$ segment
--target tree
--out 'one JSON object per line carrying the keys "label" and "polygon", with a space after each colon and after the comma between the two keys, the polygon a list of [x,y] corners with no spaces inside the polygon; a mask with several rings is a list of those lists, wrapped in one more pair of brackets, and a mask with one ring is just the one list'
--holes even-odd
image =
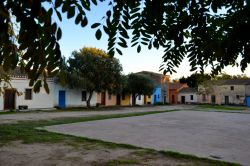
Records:
{"label": "tree", "polygon": [[238,79],[247,79],[250,78],[243,74],[241,75],[230,75],[226,73],[221,73],[221,74],[214,77],[213,79],[216,80],[223,80]]}
{"label": "tree", "polygon": [[[91,27],[96,29],[96,38],[100,39],[102,35],[103,31],[109,36],[108,42],[108,47],[109,55],[114,55],[115,52],[122,54],[121,48],[128,47],[127,42],[131,39],[132,47],[137,47],[137,51],[140,52],[143,44],[149,48],[164,48],[163,63],[160,68],[164,73],[169,72],[171,73],[175,71],[174,67],[178,67],[185,56],[189,59],[192,71],[200,69],[202,72],[204,67],[211,65],[215,75],[228,65],[240,65],[243,72],[250,61],[250,0],[227,0],[223,1],[209,0],[197,1],[199,0],[123,0],[108,0],[110,8],[106,13],[101,22],[93,23]],[[16,66],[17,62],[21,59],[26,61],[25,70],[31,80],[30,84],[33,85],[40,75],[48,76],[55,73],[59,64],[61,54],[60,47],[58,42],[62,36],[62,32],[57,23],[53,21],[52,16],[53,14],[57,15],[58,19],[62,20],[61,13],[66,13],[68,19],[73,18],[76,24],[80,24],[83,28],[89,23],[85,12],[91,10],[91,5],[104,2],[101,0],[67,1],[57,0],[32,0],[28,1],[18,0],[1,0],[0,5],[0,65],[3,65],[5,71]],[[9,34],[10,23],[14,21],[21,25],[18,31],[19,37],[17,41],[13,41],[13,35]],[[22,56],[17,55],[17,50],[25,52]],[[237,64],[237,57],[242,57],[241,62]],[[44,70],[46,67],[46,75]]]}
{"label": "tree", "polygon": [[132,73],[127,76],[127,84],[126,88],[127,92],[131,93],[132,95],[132,106],[135,106],[136,104],[136,98],[140,95],[150,95],[152,94],[154,89],[154,85],[151,79],[146,76],[140,74],[136,74]]}
{"label": "tree", "polygon": [[200,84],[209,80],[211,80],[211,76],[209,74],[205,74],[195,73],[185,78],[184,76],[179,79],[179,82],[182,83],[187,83],[188,86],[193,88],[197,88]]}
{"label": "tree", "polygon": [[90,107],[90,101],[92,97],[93,92],[96,91],[96,92],[107,91],[110,93],[114,93],[121,90],[120,84],[122,79],[121,73],[122,68],[118,60],[109,56],[105,51],[96,48],[84,47],[78,51],[74,51],[68,61],[68,74],[67,74],[69,86],[73,88],[79,88],[86,89],[89,95],[86,101],[88,107]]}

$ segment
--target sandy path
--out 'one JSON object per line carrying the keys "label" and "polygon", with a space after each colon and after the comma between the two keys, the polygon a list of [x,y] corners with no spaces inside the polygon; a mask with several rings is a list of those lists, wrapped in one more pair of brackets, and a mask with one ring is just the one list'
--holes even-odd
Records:
{"label": "sandy path", "polygon": [[175,106],[160,106],[140,107],[121,107],[117,110],[113,110],[97,111],[72,111],[66,112],[68,111],[56,112],[41,112],[43,111],[36,112],[24,113],[10,114],[0,115],[0,124],[5,124],[16,123],[19,121],[24,121],[29,120],[27,121],[40,120],[48,120],[57,118],[76,117],[85,117],[99,115],[106,115],[119,114],[123,114],[135,112],[159,111],[178,109],[184,110],[185,109],[190,109],[196,106],[181,105],[177,105]]}

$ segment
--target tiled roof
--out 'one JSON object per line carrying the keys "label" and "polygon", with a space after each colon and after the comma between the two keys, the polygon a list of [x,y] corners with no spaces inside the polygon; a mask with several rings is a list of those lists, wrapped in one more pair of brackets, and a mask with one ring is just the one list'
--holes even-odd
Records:
{"label": "tiled roof", "polygon": [[169,83],[169,89],[177,89],[177,90],[182,88],[187,87],[187,84],[177,83]]}
{"label": "tiled roof", "polygon": [[186,88],[182,88],[179,92],[180,93],[197,93],[198,92],[196,88],[184,87]]}
{"label": "tiled roof", "polygon": [[228,80],[210,80],[205,82],[206,84],[219,85],[217,86],[226,85],[250,85],[250,79],[230,79]]}
{"label": "tiled roof", "polygon": [[[6,73],[11,77],[21,77],[19,78],[23,77],[27,77],[27,74],[21,71],[20,68],[21,67],[17,67],[13,70],[8,71],[10,72],[3,72]],[[3,70],[1,66],[0,69],[1,70]]]}
{"label": "tiled roof", "polygon": [[222,80],[221,85],[250,85],[250,79],[233,79],[231,80]]}
{"label": "tiled roof", "polygon": [[158,73],[156,73],[148,71],[140,71],[142,72],[138,72],[135,74],[140,74],[150,77],[156,85],[159,85],[163,83],[164,82],[168,82],[169,80],[170,75],[169,77],[169,75],[165,75]]}

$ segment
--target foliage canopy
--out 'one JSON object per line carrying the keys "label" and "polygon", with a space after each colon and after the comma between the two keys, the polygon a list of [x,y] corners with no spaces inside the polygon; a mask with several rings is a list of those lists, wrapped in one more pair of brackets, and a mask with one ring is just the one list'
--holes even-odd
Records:
{"label": "foliage canopy", "polygon": [[127,92],[132,94],[132,105],[135,105],[136,103],[136,97],[140,95],[151,95],[153,92],[154,88],[154,84],[152,80],[148,77],[144,75],[140,74],[132,73],[128,75],[127,76],[126,85],[125,90],[127,90]]}
{"label": "foliage canopy", "polygon": [[[101,22],[94,23],[91,27],[96,30],[96,38],[100,39],[104,31],[108,36],[108,47],[109,55],[114,55],[115,52],[122,54],[121,48],[128,47],[127,41],[131,41],[132,47],[137,47],[137,51],[140,52],[144,44],[148,49],[155,48],[164,48],[163,63],[160,68],[166,73],[175,71],[174,67],[178,67],[186,55],[188,57],[192,71],[200,69],[202,72],[204,67],[211,65],[214,73],[218,73],[227,65],[240,65],[243,72],[250,61],[250,0],[226,0],[222,1],[216,0],[135,0],[108,0],[110,8],[106,13]],[[60,61],[61,54],[60,47],[58,42],[62,36],[62,32],[57,23],[51,18],[54,13],[61,22],[62,18],[61,14],[65,13],[68,19],[75,19],[75,24],[80,24],[83,28],[89,23],[85,12],[91,10],[91,5],[101,5],[104,0],[84,0],[79,1],[67,0],[31,0],[27,1],[19,0],[2,0],[0,3],[0,65],[2,65],[5,71],[15,67],[20,60],[24,60],[25,64],[24,68],[31,80],[31,86],[40,75],[46,76],[55,74]],[[15,21],[21,26],[17,31],[18,39],[10,32],[10,24]],[[238,57],[242,57],[240,63],[236,61]],[[22,55],[16,53],[22,51]]]}
{"label": "foliage canopy", "polygon": [[102,50],[96,48],[84,47],[78,51],[74,51],[68,61],[67,74],[66,73],[67,78],[66,82],[70,87],[75,88],[86,89],[89,94],[87,101],[87,105],[90,106],[90,102],[93,92],[96,91],[96,92],[107,91],[110,93],[121,92],[121,87],[120,87],[122,79],[121,72],[122,72],[122,68],[118,60],[114,58],[110,57]]}

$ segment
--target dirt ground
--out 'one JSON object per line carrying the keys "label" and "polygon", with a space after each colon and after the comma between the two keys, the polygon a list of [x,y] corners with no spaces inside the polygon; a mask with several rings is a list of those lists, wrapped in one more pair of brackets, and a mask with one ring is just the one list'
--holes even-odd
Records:
{"label": "dirt ground", "polygon": [[181,165],[193,165],[188,161],[182,160],[166,157],[160,154],[154,154],[148,153],[144,150],[132,149],[119,149],[121,148],[110,149],[101,147],[89,148],[85,148],[82,146],[76,147],[60,143],[50,144],[43,144],[39,143],[31,144],[23,144],[19,141],[15,141],[0,148],[0,166],[14,166],[19,165],[32,166],[51,165],[64,166],[73,165],[96,166],[124,165],[144,165],[149,166],[154,165],[161,166],[172,165],[170,166]]}

